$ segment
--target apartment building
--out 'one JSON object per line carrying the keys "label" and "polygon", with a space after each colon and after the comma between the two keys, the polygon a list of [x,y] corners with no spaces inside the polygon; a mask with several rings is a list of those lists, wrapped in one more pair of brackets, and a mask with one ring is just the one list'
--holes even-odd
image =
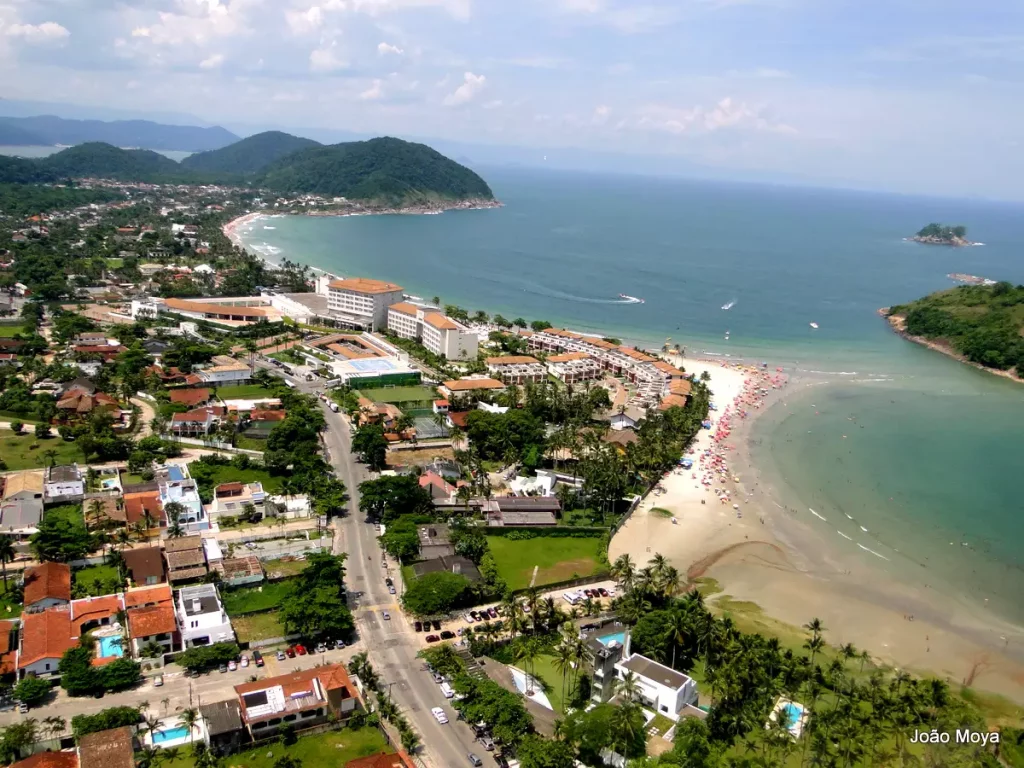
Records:
{"label": "apartment building", "polygon": [[328,285],[328,314],[331,319],[349,326],[374,331],[387,327],[389,307],[403,300],[402,287],[395,284],[366,278],[345,278],[331,281]]}
{"label": "apartment building", "polygon": [[534,357],[522,355],[510,355],[508,356],[488,357],[485,362],[489,373],[506,384],[522,385],[542,381],[547,377],[547,368]]}
{"label": "apartment building", "polygon": [[479,342],[478,335],[465,326],[433,308],[416,306],[407,302],[400,302],[388,308],[387,324],[388,330],[400,337],[419,340],[431,353],[453,360],[463,360],[476,358]]}
{"label": "apartment building", "polygon": [[599,378],[601,374],[601,366],[595,358],[584,352],[569,352],[550,356],[546,360],[547,371],[565,384],[575,384]]}

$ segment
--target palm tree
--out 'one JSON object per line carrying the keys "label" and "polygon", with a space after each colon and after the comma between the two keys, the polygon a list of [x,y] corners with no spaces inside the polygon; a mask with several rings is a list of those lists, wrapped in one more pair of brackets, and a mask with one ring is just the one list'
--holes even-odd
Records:
{"label": "palm tree", "polygon": [[553,666],[562,676],[562,701],[565,702],[566,695],[565,691],[567,674],[573,669],[574,655],[573,647],[571,642],[564,641],[555,648],[556,655]]}
{"label": "palm tree", "polygon": [[672,668],[676,668],[676,654],[678,647],[684,643],[691,630],[691,628],[688,616],[681,610],[673,610],[669,615],[668,624],[666,628],[666,638],[672,645],[672,657],[671,664]]}
{"label": "palm tree", "polygon": [[88,505],[86,516],[86,523],[94,526],[98,524],[98,522],[103,515],[103,504],[101,500],[97,498],[92,500]]}
{"label": "palm tree", "polygon": [[523,638],[515,650],[515,660],[524,662],[524,671],[527,677],[527,685],[526,696],[533,695],[534,691],[533,685],[534,679],[530,671],[530,668],[540,654],[540,649],[535,637]]}
{"label": "palm tree", "polygon": [[50,467],[54,466],[58,453],[53,449],[48,449],[42,453],[47,460],[49,468]]}
{"label": "palm tree", "polygon": [[635,674],[631,671],[627,670],[621,679],[616,680],[613,687],[614,695],[621,696],[624,701],[631,704],[639,701],[641,692],[639,680]]}
{"label": "palm tree", "polygon": [[6,565],[14,560],[16,556],[16,551],[9,536],[0,536],[0,567],[2,570],[5,594],[6,593],[8,584],[7,580]]}
{"label": "palm tree", "polygon": [[64,732],[67,724],[65,718],[58,716],[48,716],[41,721],[43,726],[42,730],[46,732],[50,738],[54,738]]}
{"label": "palm tree", "polygon": [[636,571],[635,565],[628,554],[623,554],[618,557],[612,565],[611,570],[611,574],[623,589],[629,589],[632,585]]}
{"label": "palm tree", "polygon": [[182,725],[189,729],[190,745],[194,739],[194,734],[193,730],[200,720],[200,716],[198,710],[190,707],[183,710],[180,716]]}

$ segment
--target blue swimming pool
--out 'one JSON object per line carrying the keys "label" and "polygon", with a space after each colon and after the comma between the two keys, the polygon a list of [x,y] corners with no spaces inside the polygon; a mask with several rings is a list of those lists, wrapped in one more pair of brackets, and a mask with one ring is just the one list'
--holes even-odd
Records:
{"label": "blue swimming pool", "polygon": [[162,729],[158,730],[153,733],[153,743],[158,744],[169,741],[188,738],[189,734],[189,729],[185,726],[179,726],[169,729]]}
{"label": "blue swimming pool", "polygon": [[99,638],[100,651],[99,658],[112,657],[122,657],[124,653],[123,645],[124,639],[121,635],[115,635],[111,636],[104,636]]}
{"label": "blue swimming pool", "polygon": [[616,642],[621,645],[625,645],[625,631],[601,636],[598,639],[601,643],[607,646],[614,642]]}
{"label": "blue swimming pool", "polygon": [[787,703],[781,709],[781,717],[782,723],[785,728],[790,729],[798,724],[803,713],[803,707],[798,704],[792,703]]}

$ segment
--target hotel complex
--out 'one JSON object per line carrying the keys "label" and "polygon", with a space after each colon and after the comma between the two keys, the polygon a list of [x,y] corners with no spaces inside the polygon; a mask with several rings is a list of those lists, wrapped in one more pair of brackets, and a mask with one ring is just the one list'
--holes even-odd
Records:
{"label": "hotel complex", "polygon": [[328,285],[328,313],[332,319],[350,326],[375,331],[387,327],[388,319],[388,307],[403,300],[402,287],[395,284],[366,278],[346,278],[331,281]]}
{"label": "hotel complex", "polygon": [[478,352],[478,337],[476,333],[432,307],[422,307],[403,301],[388,306],[387,321],[387,328],[399,337],[418,340],[433,354],[452,360],[474,359]]}

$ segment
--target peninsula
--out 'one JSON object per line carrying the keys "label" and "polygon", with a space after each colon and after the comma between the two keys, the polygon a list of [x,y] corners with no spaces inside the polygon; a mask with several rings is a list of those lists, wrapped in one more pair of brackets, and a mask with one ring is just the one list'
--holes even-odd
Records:
{"label": "peninsula", "polygon": [[966,285],[934,293],[910,303],[883,309],[882,313],[900,335],[960,360],[1017,380],[1024,380],[1024,286],[1003,281],[990,284]]}
{"label": "peninsula", "polygon": [[962,225],[955,225],[951,226],[935,223],[930,223],[917,232],[910,240],[920,243],[934,245],[943,245],[960,247],[978,244],[966,239],[967,228]]}

